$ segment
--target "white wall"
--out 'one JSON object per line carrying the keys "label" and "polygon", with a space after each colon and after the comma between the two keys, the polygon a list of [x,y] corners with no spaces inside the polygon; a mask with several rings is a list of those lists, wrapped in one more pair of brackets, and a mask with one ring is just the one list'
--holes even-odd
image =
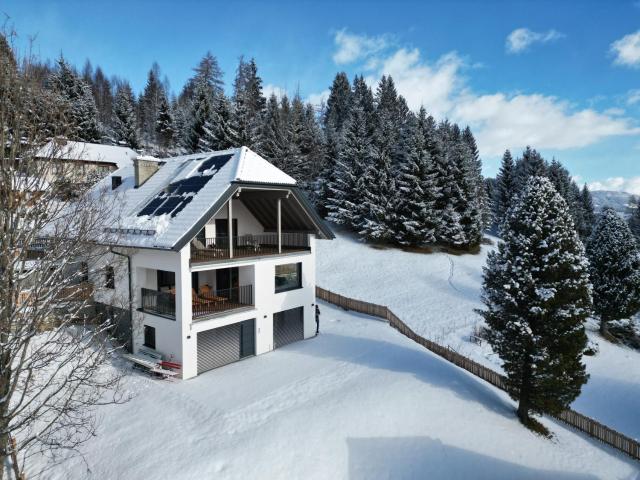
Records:
{"label": "white wall", "polygon": [[[232,218],[237,219],[238,227],[238,235],[240,236],[248,234],[259,234],[264,233],[264,228],[260,222],[252,215],[240,199],[232,199]],[[215,225],[215,219],[228,219],[228,209],[226,203],[205,226],[205,230],[206,238],[212,238],[216,236]],[[227,235],[226,231],[223,235]],[[277,214],[274,211],[274,216]]]}

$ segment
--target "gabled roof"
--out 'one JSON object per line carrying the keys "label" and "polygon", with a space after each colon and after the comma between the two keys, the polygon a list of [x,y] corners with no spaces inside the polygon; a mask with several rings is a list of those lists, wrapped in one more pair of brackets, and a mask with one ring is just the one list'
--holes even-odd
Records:
{"label": "gabled roof", "polygon": [[46,144],[37,152],[36,157],[47,158],[51,157],[61,160],[69,160],[83,162],[94,162],[109,163],[115,165],[118,169],[132,164],[133,160],[138,156],[138,153],[129,147],[115,146],[55,139],[50,141]]}
{"label": "gabled roof", "polygon": [[[94,195],[107,194],[113,199],[114,209],[113,226],[111,230],[113,244],[124,246],[179,250],[189,242],[208,221],[238,189],[258,188],[268,190],[286,190],[291,192],[303,211],[310,231],[314,231],[322,238],[333,238],[333,234],[311,206],[297,186],[295,180],[246,147],[222,151],[201,153],[164,159],[164,164],[141,187],[135,188],[135,177],[133,164],[123,167],[102,180],[93,189]],[[111,190],[111,176],[120,176],[123,182],[115,190]]]}

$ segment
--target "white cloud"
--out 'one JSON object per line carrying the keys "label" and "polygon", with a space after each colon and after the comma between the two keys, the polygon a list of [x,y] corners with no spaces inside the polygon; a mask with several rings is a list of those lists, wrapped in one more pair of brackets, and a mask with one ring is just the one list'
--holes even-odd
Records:
{"label": "white cloud", "polygon": [[589,184],[589,189],[594,190],[603,190],[624,191],[636,195],[640,195],[640,177],[633,177],[629,178],[619,177],[612,177],[602,181],[596,181]]}
{"label": "white cloud", "polygon": [[517,54],[525,51],[532,45],[536,43],[542,44],[554,41],[564,37],[565,35],[553,29],[545,32],[536,32],[526,28],[518,28],[510,33],[506,39],[505,46],[508,53]]}
{"label": "white cloud", "polygon": [[620,111],[605,112],[590,108],[579,108],[568,102],[549,95],[498,92],[479,94],[469,87],[465,77],[471,70],[462,58],[454,52],[444,55],[432,63],[422,58],[419,49],[400,48],[391,52],[382,52],[363,61],[362,67],[367,73],[366,80],[371,85],[375,85],[382,74],[390,74],[393,78],[399,93],[405,97],[410,108],[416,110],[422,105],[439,120],[447,117],[463,125],[470,125],[476,136],[481,153],[486,156],[498,156],[507,148],[515,150],[531,145],[539,149],[567,149],[584,147],[613,136],[640,134],[640,130],[631,119],[622,116]]}
{"label": "white cloud", "polygon": [[326,89],[318,93],[313,93],[307,96],[306,103],[310,103],[315,106],[318,106],[326,102],[326,101],[329,96],[330,91]]}
{"label": "white cloud", "polygon": [[627,98],[626,103],[629,105],[634,105],[640,102],[640,89],[635,89],[628,92],[627,93]]}
{"label": "white cloud", "polygon": [[637,68],[640,67],[640,30],[630,34],[629,34],[616,41],[611,44],[610,49],[611,53],[615,56],[614,60],[614,64],[633,67]]}
{"label": "white cloud", "polygon": [[268,84],[263,87],[263,94],[267,99],[273,94],[275,94],[278,99],[280,99],[287,93],[285,89],[279,86],[271,84]]}
{"label": "white cloud", "polygon": [[337,48],[332,58],[336,64],[348,64],[367,57],[380,51],[388,46],[388,41],[387,37],[383,36],[372,37],[350,33],[345,28],[335,33],[334,38],[334,42]]}

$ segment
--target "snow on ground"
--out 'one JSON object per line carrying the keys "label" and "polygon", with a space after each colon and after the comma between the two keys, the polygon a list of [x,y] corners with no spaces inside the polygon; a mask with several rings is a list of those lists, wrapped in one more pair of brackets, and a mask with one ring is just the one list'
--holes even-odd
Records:
{"label": "snow on ground", "polygon": [[[442,253],[425,254],[406,252],[399,249],[380,249],[361,243],[348,234],[338,232],[336,240],[318,241],[317,266],[317,285],[347,296],[388,306],[418,333],[443,345],[447,345],[483,364],[500,371],[500,360],[485,342],[479,346],[469,340],[475,326],[483,322],[474,310],[483,306],[480,300],[483,267],[488,253],[494,246],[483,246],[479,255],[450,255]],[[591,378],[573,405],[579,411],[598,420],[627,435],[640,439],[640,416],[636,403],[640,395],[640,352],[611,344],[599,337],[595,331],[588,331],[589,337],[600,345],[600,353],[594,357],[584,357]]]}
{"label": "snow on ground", "polygon": [[397,479],[633,479],[640,473],[637,463],[553,422],[544,421],[557,435],[549,441],[524,429],[513,416],[514,403],[503,393],[446,362],[394,331],[386,323],[322,304],[321,336],[224,367],[186,381],[160,381],[133,372],[126,380],[126,387],[136,397],[125,405],[103,407],[101,428],[85,449],[90,473],[79,459],[63,464],[44,476],[51,479],[243,479],[349,479],[354,480]]}

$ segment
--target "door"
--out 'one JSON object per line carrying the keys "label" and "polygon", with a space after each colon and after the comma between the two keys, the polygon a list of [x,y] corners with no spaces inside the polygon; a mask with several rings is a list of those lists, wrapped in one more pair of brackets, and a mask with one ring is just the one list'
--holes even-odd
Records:
{"label": "door", "polygon": [[297,308],[275,313],[273,317],[274,325],[273,324],[274,340],[274,348],[278,348],[293,342],[304,339],[304,307],[297,307]]}
{"label": "door", "polygon": [[[221,237],[228,237],[228,219],[215,219],[215,234],[216,238]],[[233,230],[232,234],[234,238],[238,236],[238,219],[233,219]]]}
{"label": "door", "polygon": [[220,269],[216,270],[216,295],[231,299],[233,301],[237,301],[239,281],[239,267],[233,267],[231,268]]}
{"label": "door", "polygon": [[198,374],[232,363],[246,357],[255,355],[255,318],[234,324],[202,332],[198,332],[197,337],[197,348]]}

